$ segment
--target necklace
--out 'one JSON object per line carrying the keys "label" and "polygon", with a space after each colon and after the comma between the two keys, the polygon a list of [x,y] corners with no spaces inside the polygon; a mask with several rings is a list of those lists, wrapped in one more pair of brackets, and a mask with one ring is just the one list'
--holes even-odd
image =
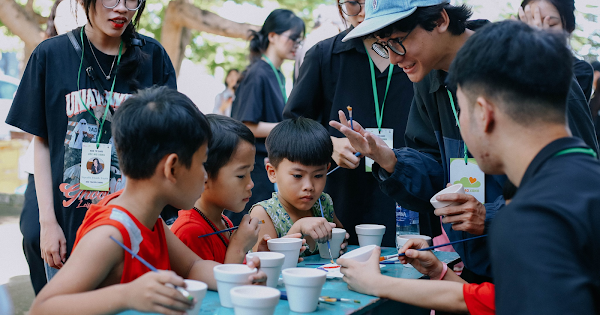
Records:
{"label": "necklace", "polygon": [[91,43],[89,39],[90,38],[86,36],[87,40],[91,50],[92,54],[100,69],[104,76],[105,76],[106,80],[110,80],[113,69],[117,56],[114,57],[110,70],[109,74],[107,76],[106,74],[102,68],[94,52],[94,50]]}
{"label": "necklace", "polygon": [[[213,230],[215,232],[219,232],[220,230],[203,214],[197,207],[193,207],[194,210],[198,212],[209,225]],[[221,240],[227,249],[228,246],[228,243],[221,234],[217,234],[217,235]],[[227,228],[231,228],[228,223],[226,223],[228,222],[222,219],[224,221],[225,225]],[[231,238],[232,233],[231,231],[228,232],[230,236]]]}

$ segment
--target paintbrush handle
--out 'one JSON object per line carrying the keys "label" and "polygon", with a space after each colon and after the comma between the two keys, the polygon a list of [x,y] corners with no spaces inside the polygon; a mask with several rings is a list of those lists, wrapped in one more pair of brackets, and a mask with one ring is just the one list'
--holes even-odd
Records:
{"label": "paintbrush handle", "polygon": [[[341,167],[339,165],[333,169],[326,174],[327,175],[329,175]],[[354,155],[357,157],[361,155],[361,153],[360,152],[356,152]]]}
{"label": "paintbrush handle", "polygon": [[[235,226],[235,227],[230,228],[214,232],[198,236],[198,238],[201,238],[213,235],[219,234],[225,232],[227,232],[235,230],[239,228],[239,226]],[[259,224],[263,224],[266,222],[263,220],[261,220],[257,223]]]}
{"label": "paintbrush handle", "polygon": [[141,257],[136,254],[124,244],[117,240],[112,236],[110,236],[110,238],[125,250],[129,253],[135,258],[137,259],[148,268],[152,271],[154,272],[158,272],[158,270],[153,266]]}
{"label": "paintbrush handle", "polygon": [[[483,235],[465,239],[451,242],[444,244],[437,245],[429,247],[418,249],[415,250],[422,251],[426,251],[441,247],[442,247],[455,244],[473,240],[485,237],[487,237],[487,233],[486,235]],[[384,256],[380,257],[380,261],[381,261],[397,257],[405,256],[404,252],[401,254],[397,254],[386,256]]]}

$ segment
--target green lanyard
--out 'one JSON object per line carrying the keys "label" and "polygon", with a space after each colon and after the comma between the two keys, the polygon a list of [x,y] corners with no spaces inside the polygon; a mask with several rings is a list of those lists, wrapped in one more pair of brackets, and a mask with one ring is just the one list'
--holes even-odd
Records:
{"label": "green lanyard", "polygon": [[[455,108],[454,101],[451,92],[447,90],[448,95],[451,103],[452,108],[456,121],[457,125],[459,128],[460,131],[461,129],[457,112]],[[463,141],[464,145],[464,154],[465,166],[468,162],[468,157],[467,153],[468,151],[467,147],[466,142]]]}
{"label": "green lanyard", "polygon": [[263,54],[262,56],[272,69],[276,77],[281,91],[283,96],[284,102],[285,103],[287,103],[287,95],[285,86],[282,82],[278,73],[277,70],[274,65],[271,61],[267,56]]}
{"label": "green lanyard", "polygon": [[[81,70],[83,62],[84,54],[84,45],[83,36],[84,26],[81,29],[80,35],[82,46],[82,52],[80,64],[78,74],[77,87],[78,91],[78,95],[81,103],[84,107],[93,117],[96,121],[100,123],[98,132],[96,145],[99,149],[100,138],[101,140],[103,126],[105,122],[109,108],[110,104],[112,101],[113,93],[117,75],[115,72],[115,74],[106,106],[104,114],[101,122],[94,114],[86,105],[81,95],[80,84],[80,78]],[[122,52],[122,40],[119,47],[119,52],[117,62],[117,69],[121,60]],[[99,91],[97,92],[101,93],[104,91]]]}
{"label": "green lanyard", "polygon": [[553,156],[554,157],[566,154],[575,153],[580,153],[587,154],[595,158],[597,158],[597,154],[596,153],[593,149],[589,148],[568,148],[570,149],[565,149],[560,151]]}
{"label": "green lanyard", "polygon": [[[393,73],[393,64],[390,64],[389,68],[387,81],[385,93],[383,102],[381,106],[381,110],[380,112],[379,105],[378,92],[376,84],[375,72],[374,68],[374,64],[367,50],[366,52],[369,60],[370,69],[371,73],[372,85],[374,99],[376,118],[377,126],[380,133],[381,133],[384,107]],[[366,45],[365,47],[366,51],[367,49]]]}

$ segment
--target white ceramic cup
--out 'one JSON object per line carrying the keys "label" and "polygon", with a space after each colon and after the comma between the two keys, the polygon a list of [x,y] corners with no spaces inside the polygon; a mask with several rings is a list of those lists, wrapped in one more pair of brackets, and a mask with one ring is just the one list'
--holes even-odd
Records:
{"label": "white ceramic cup", "polygon": [[239,286],[231,289],[230,293],[235,315],[273,315],[276,307],[279,302],[281,292],[275,288],[260,286],[247,285],[243,286]]}
{"label": "white ceramic cup", "polygon": [[282,268],[285,258],[284,254],[276,252],[255,252],[246,254],[246,260],[249,261],[253,257],[260,257],[260,268],[267,276],[267,286],[274,288],[277,286],[278,281]]}
{"label": "white ceramic cup", "polygon": [[[334,259],[338,258],[340,255],[341,245],[344,241],[346,234],[346,230],[339,228],[333,228],[332,233],[332,238],[329,242],[331,247],[331,258]],[[320,257],[326,259],[330,259],[329,252],[327,245],[327,243],[318,243],[319,253],[320,253]]]}
{"label": "white ceramic cup", "polygon": [[421,239],[425,240],[428,244],[428,246],[433,246],[432,238],[428,236],[424,235],[418,235],[407,234],[403,235],[398,235],[396,245],[397,243],[397,248],[398,250],[403,247],[406,242],[410,239]]}
{"label": "white ceramic cup", "polygon": [[448,187],[442,190],[437,193],[430,199],[430,203],[432,204],[434,208],[442,208],[444,207],[458,205],[458,203],[450,201],[439,201],[435,198],[439,195],[454,193],[464,194],[465,193],[464,188],[462,184],[455,184],[453,185]]}
{"label": "white ceramic cup", "polygon": [[283,278],[291,311],[296,312],[306,313],[315,311],[318,303],[318,299],[321,294],[322,287],[326,280],[326,272],[322,270],[311,268],[290,268],[282,271]]}
{"label": "white ceramic cup", "polygon": [[376,245],[369,245],[361,247],[360,247],[351,251],[347,252],[339,258],[347,259],[351,259],[359,262],[363,262],[367,261],[370,257],[372,253],[372,251],[378,246]]}
{"label": "white ceramic cup", "polygon": [[256,268],[251,269],[245,265],[241,264],[221,264],[223,265],[218,265],[213,268],[214,275],[217,282],[217,286],[221,305],[224,307],[232,308],[233,304],[231,303],[230,290],[235,287],[250,284],[249,276],[252,274],[258,272]]}
{"label": "white ceramic cup", "polygon": [[297,266],[297,264],[303,240],[299,238],[277,238],[275,239],[271,239],[267,241],[268,249],[271,251],[281,253],[285,255],[285,259],[283,264],[282,269],[293,268]]}
{"label": "white ceramic cup", "polygon": [[370,224],[361,224],[355,226],[356,233],[358,237],[360,247],[371,245],[375,245],[380,246],[382,241],[383,236],[385,232],[386,228],[384,225]]}
{"label": "white ceramic cup", "polygon": [[193,308],[189,311],[187,311],[187,314],[192,315],[198,315],[200,312],[202,302],[206,294],[207,290],[207,284],[203,282],[195,280],[187,279],[183,281],[185,281],[186,285],[185,291],[186,289],[192,297],[193,296],[196,301],[196,303]]}

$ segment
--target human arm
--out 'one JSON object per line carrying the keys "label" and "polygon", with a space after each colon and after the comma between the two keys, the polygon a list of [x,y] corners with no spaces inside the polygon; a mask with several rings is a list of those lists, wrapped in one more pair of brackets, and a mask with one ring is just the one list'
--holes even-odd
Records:
{"label": "human arm", "polygon": [[373,252],[369,260],[365,262],[359,262],[349,259],[337,258],[337,263],[342,266],[340,272],[344,275],[343,279],[348,285],[349,289],[362,293],[389,299],[413,305],[424,308],[451,312],[466,313],[467,309],[463,295],[463,283],[452,281],[439,281],[395,278],[382,275],[379,266],[379,258],[382,250],[378,247]]}
{"label": "human arm", "polygon": [[57,268],[61,268],[66,258],[66,241],[63,230],[59,225],[56,216],[54,206],[53,189],[49,148],[47,140],[37,136],[33,137],[35,154],[34,157],[34,166],[36,189],[39,208],[40,236],[40,241],[41,257],[50,267]]}
{"label": "human arm", "polygon": [[232,236],[227,250],[224,263],[235,263],[239,264],[243,262],[246,254],[258,241],[259,232],[261,228],[258,222],[260,220],[251,218],[250,215],[244,215],[239,225],[239,227]]}
{"label": "human arm", "polygon": [[305,217],[296,221],[292,226],[288,232],[288,234],[300,233],[304,236],[311,251],[315,250],[317,246],[317,243],[324,243],[330,239],[332,234],[332,230],[335,226],[335,223],[328,222],[325,218],[321,217]]}
{"label": "human arm", "polygon": [[256,138],[266,138],[274,127],[279,123],[273,123],[260,121],[257,123],[247,121],[243,121],[244,125],[246,125],[252,132]]}
{"label": "human arm", "polygon": [[153,312],[165,314],[182,314],[193,305],[176,290],[165,285],[169,283],[173,285],[185,287],[184,279],[169,271],[149,272],[132,282],[120,284],[120,279],[123,269],[124,251],[119,245],[110,240],[110,235],[123,243],[123,237],[117,228],[110,226],[101,226],[92,230],[82,237],[70,257],[69,261],[43,289],[33,303],[29,314],[58,314],[62,315],[75,314],[115,314],[130,309],[146,312]]}

